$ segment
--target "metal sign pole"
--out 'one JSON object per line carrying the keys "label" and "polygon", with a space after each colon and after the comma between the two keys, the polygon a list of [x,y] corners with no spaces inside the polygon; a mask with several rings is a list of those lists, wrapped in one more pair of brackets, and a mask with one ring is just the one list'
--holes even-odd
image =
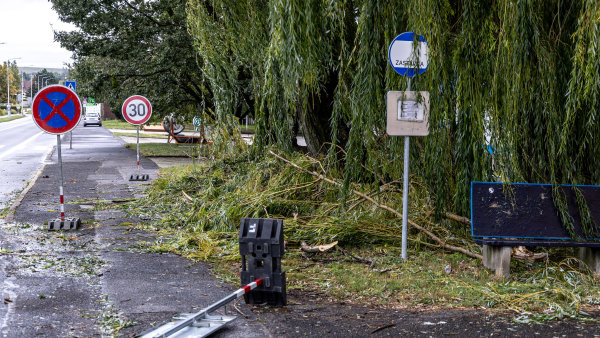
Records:
{"label": "metal sign pole", "polygon": [[136,153],[137,163],[138,175],[140,171],[140,164],[139,147],[139,125],[136,125],[137,133],[137,149]]}
{"label": "metal sign pole", "polygon": [[[409,158],[410,154],[409,150],[410,144],[410,137],[405,135],[404,144],[404,167],[403,190],[403,201],[402,234],[401,246],[402,250],[402,259],[405,260],[407,259],[407,235],[408,205],[409,177]],[[411,91],[411,84],[412,78],[408,78],[408,83],[406,91]]]}
{"label": "metal sign pole", "polygon": [[69,149],[72,149],[72,130],[70,133],[70,145]]}
{"label": "metal sign pole", "polygon": [[61,146],[61,136],[59,133],[57,136],[58,163],[59,165],[59,183],[60,205],[60,220],[63,221],[65,220],[64,213],[64,205],[63,184],[63,169],[62,165]]}

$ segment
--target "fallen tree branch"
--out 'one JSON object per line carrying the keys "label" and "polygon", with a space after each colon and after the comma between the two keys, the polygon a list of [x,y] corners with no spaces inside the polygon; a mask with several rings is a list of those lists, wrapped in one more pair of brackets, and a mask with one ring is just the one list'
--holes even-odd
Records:
{"label": "fallen tree branch", "polygon": [[374,261],[367,259],[361,257],[350,253],[344,250],[340,247],[336,248],[343,253],[343,254],[351,257],[358,262],[366,264],[368,264],[370,269],[372,269],[374,265]]}
{"label": "fallen tree branch", "polygon": [[[407,222],[416,229],[426,234],[443,248],[453,251],[460,252],[470,257],[478,259],[482,259],[481,255],[471,252],[464,248],[448,244],[440,238],[427,229],[408,219]],[[284,158],[270,150],[269,153],[281,160],[298,169],[331,184],[342,186],[342,183],[333,180],[313,171],[308,170]],[[367,200],[379,208],[389,211],[397,217],[402,219],[402,214],[396,210],[386,205],[382,204],[365,194],[356,190],[351,190],[352,193]]]}
{"label": "fallen tree branch", "polygon": [[460,216],[453,213],[447,212],[445,212],[445,217],[470,226],[471,224],[471,220],[466,217]]}
{"label": "fallen tree branch", "polygon": [[342,260],[340,259],[322,259],[318,258],[310,257],[303,253],[302,256],[304,259],[319,263],[323,263],[338,262]]}
{"label": "fallen tree branch", "polygon": [[311,253],[318,252],[323,252],[327,251],[332,248],[339,243],[336,241],[327,245],[313,246],[314,247],[308,246],[305,242],[301,242],[301,243],[300,247],[302,251]]}
{"label": "fallen tree branch", "polygon": [[529,250],[524,246],[519,246],[517,247],[513,247],[511,253],[512,257],[518,260],[525,262],[548,261],[548,253],[535,253]]}

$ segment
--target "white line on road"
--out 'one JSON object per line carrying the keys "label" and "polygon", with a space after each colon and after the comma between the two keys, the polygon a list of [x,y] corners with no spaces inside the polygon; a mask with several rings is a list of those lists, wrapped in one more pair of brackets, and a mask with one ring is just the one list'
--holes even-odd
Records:
{"label": "white line on road", "polygon": [[25,146],[36,138],[44,133],[45,132],[39,132],[17,145],[6,151],[2,153],[0,153],[0,159],[1,159],[13,153],[18,150],[26,148],[25,147]]}
{"label": "white line on road", "polygon": [[28,117],[24,117],[10,122],[5,122],[5,123],[10,125],[3,127],[5,128],[0,128],[0,131],[3,131],[11,129],[17,126],[25,125],[32,122]]}

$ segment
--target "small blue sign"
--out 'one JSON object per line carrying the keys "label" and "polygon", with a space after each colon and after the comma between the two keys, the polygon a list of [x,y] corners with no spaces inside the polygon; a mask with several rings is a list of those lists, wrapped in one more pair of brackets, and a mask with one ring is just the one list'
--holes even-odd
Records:
{"label": "small blue sign", "polygon": [[388,51],[389,61],[394,70],[402,76],[412,77],[424,73],[428,66],[428,46],[424,37],[411,32],[406,32],[397,36],[391,43]]}
{"label": "small blue sign", "polygon": [[76,81],[65,81],[65,86],[70,89],[74,91],[76,91]]}

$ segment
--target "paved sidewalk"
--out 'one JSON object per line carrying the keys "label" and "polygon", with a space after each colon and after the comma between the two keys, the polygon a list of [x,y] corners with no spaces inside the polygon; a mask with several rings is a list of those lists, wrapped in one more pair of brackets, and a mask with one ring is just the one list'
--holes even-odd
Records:
{"label": "paved sidewalk", "polygon": [[[48,232],[44,223],[58,216],[58,172],[56,150],[41,175],[16,210],[15,222],[1,224],[0,229],[0,280],[5,305],[0,305],[0,333],[5,337],[52,337],[133,336],[182,312],[196,312],[236,289],[214,278],[206,263],[194,263],[177,255],[148,252],[138,243],[156,241],[156,234],[130,229],[126,224],[139,222],[139,217],[130,218],[118,210],[101,210],[98,205],[140,196],[147,182],[129,182],[129,176],[136,173],[135,153],[124,148],[121,141],[105,129],[80,126],[73,131],[73,149],[69,149],[69,136],[64,137],[62,148],[66,217],[80,217],[84,224],[80,230],[64,232]],[[229,315],[239,315],[237,320],[218,334],[224,337],[263,337],[271,335],[242,301],[235,306],[245,315],[229,310]],[[158,167],[151,160],[141,159],[141,173],[156,177]]]}

